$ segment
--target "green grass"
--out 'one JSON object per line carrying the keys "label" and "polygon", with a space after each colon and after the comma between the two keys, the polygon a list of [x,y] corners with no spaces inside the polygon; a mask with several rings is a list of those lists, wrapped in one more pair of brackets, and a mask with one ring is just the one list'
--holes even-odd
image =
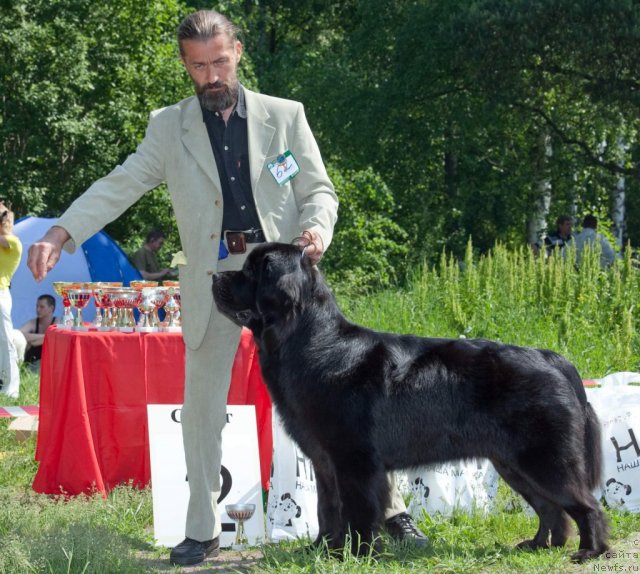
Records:
{"label": "green grass", "polygon": [[[439,266],[417,270],[408,288],[349,300],[341,296],[341,305],[350,318],[373,328],[434,336],[486,337],[512,343],[546,347],[562,352],[577,364],[584,377],[599,378],[612,371],[639,370],[640,362],[637,307],[640,296],[640,278],[628,259],[606,273],[588,261],[577,272],[571,261],[534,259],[526,250],[513,253],[498,247],[490,255],[478,260],[468,252],[463,271],[458,263],[443,256]],[[155,548],[152,539],[152,506],[150,490],[139,490],[125,485],[112,491],[105,501],[100,497],[59,498],[35,494],[30,487],[36,470],[34,438],[19,443],[7,428],[10,419],[0,419],[0,573],[100,573],[119,574],[178,571],[167,564],[168,550]],[[640,551],[640,515],[609,512],[613,547],[636,553],[631,563],[619,558],[577,566],[568,560],[578,543],[574,536],[565,549],[535,552],[515,551],[514,545],[536,532],[536,520],[523,513],[515,496],[502,484],[499,495],[499,511],[488,516],[457,514],[451,519],[425,516],[420,525],[433,543],[422,551],[386,540],[385,555],[374,557],[327,559],[318,552],[307,552],[304,542],[263,546],[261,559],[245,566],[236,561],[214,572],[234,572],[242,569],[257,573],[383,573],[414,574],[420,572],[502,574],[515,572],[568,574],[605,571],[637,565]],[[2,399],[2,405],[38,404],[38,379],[25,371],[19,400]],[[212,572],[220,558],[189,571]]]}

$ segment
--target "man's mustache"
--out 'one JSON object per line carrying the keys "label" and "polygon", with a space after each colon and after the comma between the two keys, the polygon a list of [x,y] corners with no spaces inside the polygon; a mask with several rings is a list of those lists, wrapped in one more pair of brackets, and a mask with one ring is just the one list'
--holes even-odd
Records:
{"label": "man's mustache", "polygon": [[217,83],[207,84],[204,87],[204,89],[216,89],[225,88],[226,86],[225,84],[220,82],[215,82]]}

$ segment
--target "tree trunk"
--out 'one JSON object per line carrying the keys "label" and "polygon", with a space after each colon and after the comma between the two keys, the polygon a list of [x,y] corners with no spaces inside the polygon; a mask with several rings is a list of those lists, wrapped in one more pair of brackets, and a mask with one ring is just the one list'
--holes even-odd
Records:
{"label": "tree trunk", "polygon": [[[622,249],[625,233],[625,198],[626,200],[625,178],[622,174],[618,180],[612,198],[612,209],[613,231],[617,246]],[[620,137],[618,144],[621,154],[620,166],[624,166],[624,157],[627,153],[628,147],[624,140]]]}
{"label": "tree trunk", "polygon": [[551,137],[546,132],[541,134],[539,142],[540,148],[539,160],[537,166],[537,180],[535,183],[535,190],[534,203],[527,224],[527,240],[529,245],[533,245],[539,242],[543,236],[547,227],[547,219],[551,202],[551,183],[548,174],[548,167],[549,159],[552,155]]}

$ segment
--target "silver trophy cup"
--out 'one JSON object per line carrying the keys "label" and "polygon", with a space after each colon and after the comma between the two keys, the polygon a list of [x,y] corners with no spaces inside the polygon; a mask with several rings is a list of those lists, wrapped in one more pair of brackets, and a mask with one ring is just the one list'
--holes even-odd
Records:
{"label": "silver trophy cup", "polygon": [[248,539],[245,532],[244,526],[244,522],[252,517],[255,511],[255,504],[230,504],[225,506],[226,513],[231,519],[238,523],[236,534],[235,541],[232,547],[235,550],[245,550],[248,546]]}

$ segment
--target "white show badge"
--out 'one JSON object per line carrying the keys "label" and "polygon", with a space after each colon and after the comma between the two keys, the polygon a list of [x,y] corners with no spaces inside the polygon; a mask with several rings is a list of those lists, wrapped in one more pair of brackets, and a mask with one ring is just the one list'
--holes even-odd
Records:
{"label": "white show badge", "polygon": [[293,155],[290,150],[286,150],[283,154],[279,154],[274,161],[268,162],[267,167],[278,184],[282,186],[289,181],[299,173],[300,169]]}

